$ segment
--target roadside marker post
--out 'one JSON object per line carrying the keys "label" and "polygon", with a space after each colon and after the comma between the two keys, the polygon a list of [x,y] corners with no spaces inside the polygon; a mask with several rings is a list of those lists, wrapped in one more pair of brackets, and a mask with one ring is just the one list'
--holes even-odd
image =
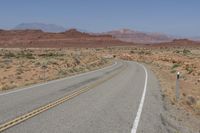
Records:
{"label": "roadside marker post", "polygon": [[44,64],[42,65],[43,73],[43,79],[45,83],[46,81],[45,69],[47,68],[46,64]]}
{"label": "roadside marker post", "polygon": [[180,92],[180,85],[179,81],[180,77],[180,72],[177,72],[176,79],[176,100],[178,101],[179,100]]}

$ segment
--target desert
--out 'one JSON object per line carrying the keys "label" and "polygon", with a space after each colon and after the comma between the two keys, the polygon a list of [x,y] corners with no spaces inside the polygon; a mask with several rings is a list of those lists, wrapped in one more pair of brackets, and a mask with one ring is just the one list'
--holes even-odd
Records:
{"label": "desert", "polygon": [[[169,123],[186,126],[199,131],[200,105],[200,43],[186,39],[177,39],[170,42],[164,42],[153,44],[143,44],[131,42],[124,42],[121,40],[109,35],[92,35],[80,32],[74,29],[61,33],[46,33],[42,31],[35,30],[15,31],[0,31],[1,38],[0,45],[1,48],[0,53],[0,90],[4,92],[13,89],[18,89],[35,84],[42,83],[94,70],[99,69],[112,64],[114,60],[121,60],[136,61],[144,64],[154,72],[160,83],[162,97],[166,111],[166,113],[163,119]],[[180,97],[178,102],[176,98],[176,76],[177,72],[181,72],[180,81]]]}

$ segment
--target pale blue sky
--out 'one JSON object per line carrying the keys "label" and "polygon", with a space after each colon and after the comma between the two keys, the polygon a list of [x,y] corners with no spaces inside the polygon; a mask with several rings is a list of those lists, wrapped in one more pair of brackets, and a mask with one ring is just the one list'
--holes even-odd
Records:
{"label": "pale blue sky", "polygon": [[27,22],[37,22],[57,24],[63,26],[67,28],[74,27],[85,30],[93,32],[99,32],[122,28],[129,28],[134,30],[152,32],[158,32],[181,36],[200,36],[200,0],[0,0],[0,28],[7,29],[11,28],[20,23]]}

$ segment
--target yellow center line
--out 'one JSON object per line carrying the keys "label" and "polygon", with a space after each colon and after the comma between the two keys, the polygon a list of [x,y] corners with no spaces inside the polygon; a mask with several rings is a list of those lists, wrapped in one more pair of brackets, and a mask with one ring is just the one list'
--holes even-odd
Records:
{"label": "yellow center line", "polygon": [[78,90],[73,91],[72,93],[61,98],[48,104],[38,108],[30,112],[20,116],[14,119],[4,123],[0,125],[0,132],[4,131],[12,127],[29,119],[39,114],[48,110],[65,102],[79,95],[88,91],[105,82],[112,78],[121,72],[126,68],[124,67],[122,68],[116,72],[110,75],[109,76],[102,79],[100,79],[95,82],[94,83],[82,88]]}

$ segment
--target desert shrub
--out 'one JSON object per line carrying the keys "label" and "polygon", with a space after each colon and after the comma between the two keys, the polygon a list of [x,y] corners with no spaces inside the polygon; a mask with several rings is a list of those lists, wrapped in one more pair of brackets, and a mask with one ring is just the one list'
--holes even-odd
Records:
{"label": "desert shrub", "polygon": [[4,54],[4,58],[7,58],[16,57],[16,55],[14,53],[10,52]]}
{"label": "desert shrub", "polygon": [[6,66],[4,64],[0,64],[0,68],[4,68]]}
{"label": "desert shrub", "polygon": [[180,66],[180,64],[173,64],[172,69],[174,69]]}
{"label": "desert shrub", "polygon": [[60,61],[65,61],[65,58],[59,58]]}
{"label": "desert shrub", "polygon": [[47,67],[48,69],[47,64],[42,64],[41,68],[43,69],[47,69]]}
{"label": "desert shrub", "polygon": [[99,62],[106,63],[109,61],[105,58],[101,58],[101,61]]}
{"label": "desert shrub", "polygon": [[192,105],[196,104],[196,99],[192,96],[188,96],[186,102],[187,104],[191,106]]}
{"label": "desert shrub", "polygon": [[35,59],[35,58],[31,52],[29,51],[20,51],[22,52],[18,53],[17,58],[24,58],[31,59]]}
{"label": "desert shrub", "polygon": [[37,56],[44,57],[59,57],[64,56],[64,54],[60,54],[57,52],[51,52],[44,54],[40,54]]}
{"label": "desert shrub", "polygon": [[9,65],[8,65],[7,64],[6,69],[9,69],[13,66]]}
{"label": "desert shrub", "polygon": [[100,51],[101,49],[100,48],[96,48],[96,51]]}
{"label": "desert shrub", "polygon": [[79,71],[83,72],[85,69],[83,66],[80,66],[79,69]]}
{"label": "desert shrub", "polygon": [[171,70],[171,73],[176,73],[176,70]]}
{"label": "desert shrub", "polygon": [[23,73],[23,70],[20,68],[18,68],[16,69],[17,73],[15,74],[19,75]]}
{"label": "desert shrub", "polygon": [[198,109],[196,110],[200,112],[200,101],[199,99],[196,103],[195,108]]}
{"label": "desert shrub", "polygon": [[35,57],[31,54],[33,53],[29,53],[25,54],[25,57],[28,59],[35,59]]}
{"label": "desert shrub", "polygon": [[61,70],[58,71],[58,75],[65,75],[66,72],[65,71],[61,69]]}
{"label": "desert shrub", "polygon": [[190,74],[194,71],[193,70],[191,67],[186,67],[186,69],[189,75]]}
{"label": "desert shrub", "polygon": [[72,69],[73,68],[69,69],[68,70],[69,73],[73,73],[75,71]]}
{"label": "desert shrub", "polygon": [[41,63],[40,62],[36,62],[35,65],[36,66],[41,66]]}
{"label": "desert shrub", "polygon": [[79,65],[81,63],[79,58],[78,57],[74,57],[74,59],[77,65],[78,64]]}
{"label": "desert shrub", "polygon": [[183,52],[184,55],[190,54],[192,52],[190,50],[184,49]]}
{"label": "desert shrub", "polygon": [[151,55],[152,54],[151,51],[145,51],[145,55]]}
{"label": "desert shrub", "polygon": [[50,64],[55,65],[60,65],[55,61],[57,60],[51,60],[47,62],[48,65],[52,65]]}
{"label": "desert shrub", "polygon": [[17,76],[16,79],[22,79],[22,77],[21,76]]}
{"label": "desert shrub", "polygon": [[180,50],[177,50],[173,51],[173,53],[181,53],[181,51]]}
{"label": "desert shrub", "polygon": [[4,85],[2,88],[2,90],[7,90],[12,89],[16,87],[15,85]]}
{"label": "desert shrub", "polygon": [[73,72],[79,72],[81,70],[79,68],[75,67],[73,68]]}
{"label": "desert shrub", "polygon": [[47,53],[46,56],[49,57],[58,56],[58,53],[49,52],[51,53]]}
{"label": "desert shrub", "polygon": [[142,54],[146,53],[142,50],[138,52],[138,54]]}

